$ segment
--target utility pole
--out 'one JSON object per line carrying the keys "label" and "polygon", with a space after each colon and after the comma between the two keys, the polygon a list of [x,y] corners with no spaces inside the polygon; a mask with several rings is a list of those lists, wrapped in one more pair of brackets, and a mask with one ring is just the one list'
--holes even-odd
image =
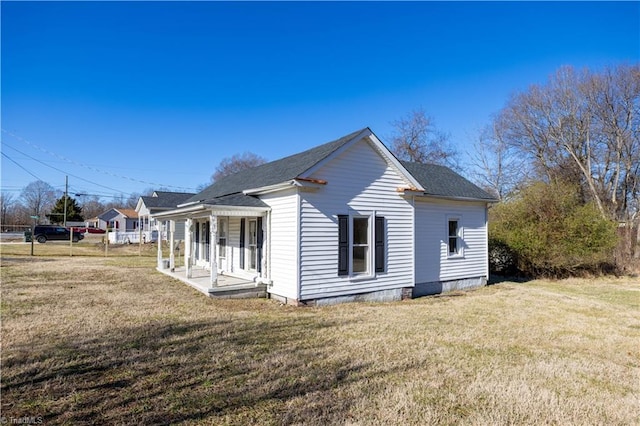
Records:
{"label": "utility pole", "polygon": [[68,191],[68,176],[65,176],[65,185],[64,204],[64,213],[63,226],[66,227],[67,217],[67,211]]}

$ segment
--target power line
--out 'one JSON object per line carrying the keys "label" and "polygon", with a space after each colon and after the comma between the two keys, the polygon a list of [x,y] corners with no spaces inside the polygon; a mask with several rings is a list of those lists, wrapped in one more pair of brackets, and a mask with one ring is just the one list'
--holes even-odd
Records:
{"label": "power line", "polygon": [[61,155],[54,153],[31,142],[3,128],[1,130],[12,137],[32,147],[64,161],[96,172],[119,178],[150,185],[187,190],[191,191],[193,188],[180,187],[171,185],[168,185],[145,181],[126,176],[120,175],[99,169],[67,158]]}
{"label": "power line", "polygon": [[[118,195],[113,194],[97,193],[93,193],[91,194],[87,192],[96,192],[94,191],[87,191],[78,189],[76,195],[90,196],[94,196],[102,198],[120,198],[126,195],[130,196],[134,194],[130,193],[125,194],[121,192],[116,191]],[[42,181],[44,180],[37,176],[13,159],[3,152],[0,152],[3,156],[23,170],[38,180]],[[12,187],[6,186],[2,187],[2,191],[13,191],[17,192],[22,191],[23,188],[17,187]],[[5,144],[5,145],[30,158],[36,161],[40,162],[40,161],[16,149]],[[59,171],[62,171],[60,170],[48,165],[47,166]],[[88,181],[87,182],[95,184],[101,187],[101,185]],[[77,178],[77,176],[70,175]],[[112,188],[104,187],[110,189]]]}
{"label": "power line", "polygon": [[42,180],[37,176],[18,163],[3,152],[1,152],[2,155],[10,161],[22,169],[30,175],[34,177],[38,180]]}
{"label": "power line", "polygon": [[98,186],[114,191],[119,192],[119,190],[103,185],[97,183],[80,177],[72,174],[60,169],[50,165],[23,152],[3,142],[3,145],[10,148],[35,161],[44,165],[45,166],[55,170],[64,174],[86,182]]}

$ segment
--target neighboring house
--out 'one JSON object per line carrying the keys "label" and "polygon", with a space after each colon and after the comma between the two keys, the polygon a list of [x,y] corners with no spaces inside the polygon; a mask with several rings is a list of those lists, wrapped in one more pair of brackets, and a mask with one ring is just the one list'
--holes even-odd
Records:
{"label": "neighboring house", "polygon": [[239,172],[221,179],[173,210],[151,215],[158,220],[182,221],[186,223],[184,268],[176,268],[172,244],[169,260],[164,259],[159,245],[158,270],[174,276],[211,295],[232,295],[231,289],[249,285],[262,288],[269,297],[295,305],[324,304],[355,300],[393,300],[485,285],[488,277],[487,212],[489,204],[496,201],[493,197],[446,167],[398,161],[370,129],[367,128],[295,155]]}
{"label": "neighboring house", "polygon": [[83,225],[89,228],[93,228],[106,230],[106,222],[104,222],[104,228],[100,227],[100,220],[96,215],[96,217],[89,219],[87,219]]}
{"label": "neighboring house", "polygon": [[[154,191],[151,196],[141,196],[138,201],[135,210],[137,212],[142,229],[144,240],[148,242],[155,241],[157,236],[157,225],[154,219],[151,219],[151,215],[173,209],[195,195],[192,193],[168,192],[164,191]],[[175,225],[175,233],[174,238],[177,240],[184,240],[184,220],[178,220]],[[168,221],[163,221],[161,231],[163,240],[167,240],[167,227]]]}
{"label": "neighboring house", "polygon": [[97,228],[104,229],[114,230],[122,232],[130,232],[137,231],[139,228],[138,214],[134,209],[116,208],[112,208],[97,216]]}

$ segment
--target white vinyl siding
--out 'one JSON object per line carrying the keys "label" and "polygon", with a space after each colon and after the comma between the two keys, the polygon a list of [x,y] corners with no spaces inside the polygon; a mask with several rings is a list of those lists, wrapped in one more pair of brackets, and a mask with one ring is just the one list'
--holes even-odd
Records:
{"label": "white vinyl siding", "polygon": [[[422,199],[418,198],[415,203],[416,219],[416,283],[422,283],[478,277],[487,275],[487,238],[486,207],[484,203],[461,202],[451,201]],[[458,248],[460,255],[449,255],[449,222],[452,218],[458,220]]]}
{"label": "white vinyl siding", "polygon": [[270,231],[264,244],[269,244],[270,250],[270,275],[273,285],[269,288],[269,292],[288,298],[298,299],[298,218],[298,197],[296,188],[272,194],[261,195],[260,199],[271,207]]}
{"label": "white vinyl siding", "polygon": [[[313,178],[327,181],[326,185],[316,190],[300,192],[301,203],[300,248],[300,300],[355,294],[413,286],[413,212],[410,203],[399,195],[396,188],[408,185],[364,139],[354,144],[314,173]],[[373,272],[373,265],[368,265],[373,274],[366,277],[338,276],[338,216],[343,214],[372,216],[383,216],[385,220],[386,244],[386,267],[384,272]],[[369,239],[369,251],[374,242]]]}
{"label": "white vinyl siding", "polygon": [[174,235],[174,239],[177,241],[184,241],[185,239],[185,220],[176,220],[175,222]]}
{"label": "white vinyl siding", "polygon": [[230,272],[237,273],[241,271],[240,264],[240,249],[239,245],[240,241],[240,217],[229,217],[228,226],[227,249],[227,254],[226,265],[230,265],[231,269]]}

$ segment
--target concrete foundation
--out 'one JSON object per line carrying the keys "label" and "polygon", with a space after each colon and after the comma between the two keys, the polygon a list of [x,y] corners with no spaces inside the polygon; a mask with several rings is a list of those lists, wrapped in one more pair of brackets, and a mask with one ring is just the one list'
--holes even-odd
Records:
{"label": "concrete foundation", "polygon": [[269,294],[269,297],[284,304],[296,306],[325,306],[343,303],[358,302],[389,302],[445,293],[458,290],[467,290],[484,286],[487,284],[487,277],[476,277],[467,279],[421,283],[411,287],[392,289],[360,294],[331,297],[307,300],[298,300],[277,295],[278,294]]}
{"label": "concrete foundation", "polygon": [[399,289],[384,290],[360,294],[340,296],[331,297],[308,300],[301,301],[284,297],[274,294],[270,294],[270,298],[277,300],[285,304],[297,306],[325,306],[343,303],[358,302],[389,302],[407,299],[409,294],[411,294],[411,288],[397,288]]}
{"label": "concrete foundation", "polygon": [[487,282],[487,278],[483,276],[479,277],[457,280],[420,283],[414,286],[412,296],[413,298],[444,293],[457,290],[466,290],[485,286]]}

